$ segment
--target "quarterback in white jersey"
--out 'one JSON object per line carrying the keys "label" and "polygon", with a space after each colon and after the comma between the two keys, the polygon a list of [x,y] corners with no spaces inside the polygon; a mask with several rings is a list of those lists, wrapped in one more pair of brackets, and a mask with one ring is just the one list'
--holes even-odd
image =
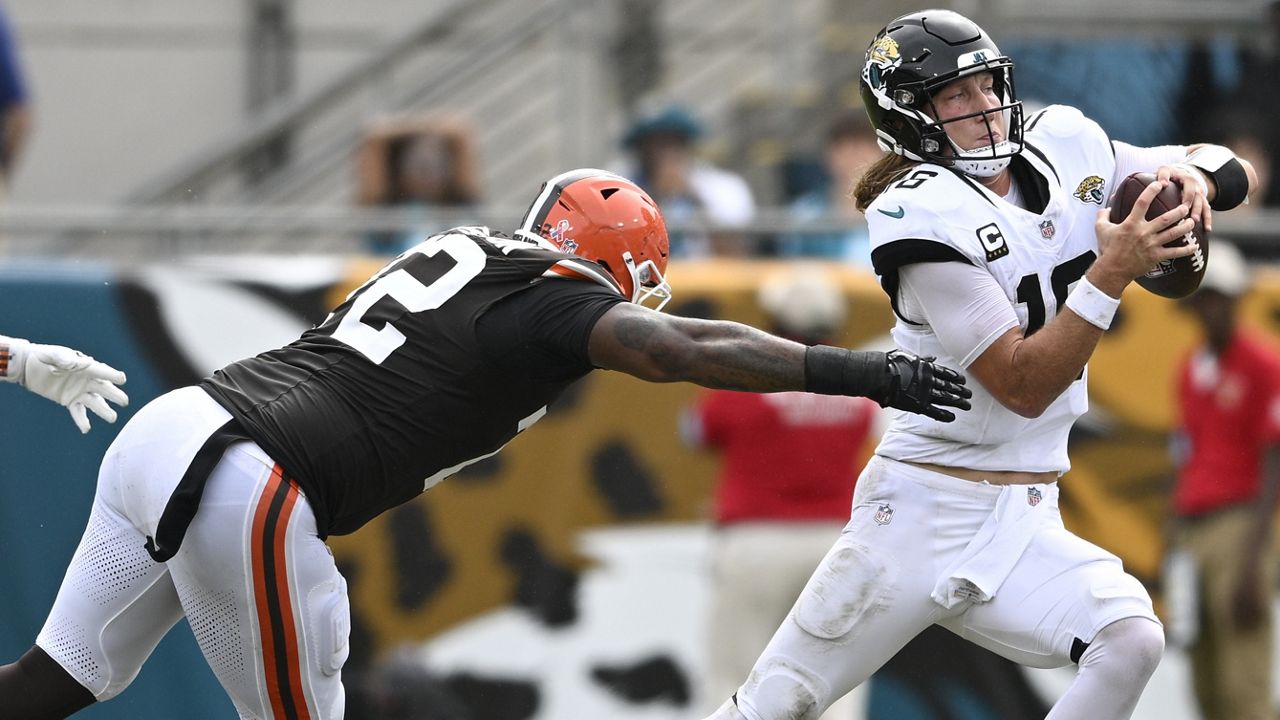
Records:
{"label": "quarterback in white jersey", "polygon": [[[1068,295],[1100,253],[1093,223],[1109,189],[1118,181],[1116,158],[1102,129],[1073,108],[1052,105],[1029,119],[1024,128],[1024,164],[1015,165],[1036,195],[1017,204],[996,194],[975,179],[934,164],[919,164],[876,198],[867,211],[877,270],[899,316],[892,335],[899,346],[937,359],[952,368],[966,367],[1010,328],[1019,328],[1024,337],[1035,333],[1064,306]],[[984,470],[1066,471],[1069,467],[1066,450],[1068,432],[1074,420],[1087,410],[1086,382],[1083,372],[1038,417],[1027,417],[1006,406],[981,383],[974,387],[973,409],[949,425],[915,422],[901,414],[895,418],[876,453],[892,459]],[[956,311],[974,316],[965,327],[934,329],[915,282],[903,287],[901,270],[920,263],[961,263],[992,276],[1011,307],[997,314],[981,306]],[[946,337],[948,330],[963,337]]]}
{"label": "quarterback in white jersey", "polygon": [[[1036,195],[1015,200],[997,195],[975,179],[933,164],[920,164],[878,196],[866,213],[878,271],[898,317],[892,337],[900,347],[934,357],[952,368],[965,368],[1010,328],[1019,328],[1024,337],[1036,332],[1065,306],[1066,298],[1099,254],[1093,223],[1112,186],[1137,168],[1116,167],[1116,155],[1101,128],[1073,108],[1053,104],[1025,122],[1023,164],[1013,165]],[[1034,419],[1007,408],[982,383],[974,387],[973,410],[959,415],[952,424],[918,423],[897,415],[877,452],[891,459],[986,470],[1067,471],[1066,438],[1073,422],[1088,409],[1084,373]],[[949,330],[962,336],[944,342],[930,322],[915,284],[902,288],[900,269],[920,263],[962,263],[992,276],[1011,307],[1001,313],[989,313],[989,307],[973,306],[971,322]],[[1130,154],[1145,161],[1149,155],[1171,163],[1185,154],[1182,146]],[[1019,183],[1011,183],[1011,192],[1019,193]]]}
{"label": "quarterback in white jersey", "polygon": [[[850,520],[738,692],[711,717],[715,720],[811,719],[868,677],[922,630],[935,623],[1010,660],[1038,668],[1078,664],[1077,678],[1047,716],[1052,720],[1122,720],[1129,718],[1163,651],[1163,632],[1145,589],[1112,554],[1068,532],[1058,511],[1058,477],[1068,470],[1067,439],[1070,427],[1087,408],[1086,364],[1129,283],[1161,261],[1188,255],[1194,248],[1163,245],[1189,231],[1195,218],[1210,226],[1210,210],[1231,210],[1258,186],[1253,168],[1223,147],[1202,145],[1141,148],[1110,140],[1101,128],[1072,107],[1052,106],[1026,118],[1014,88],[1013,64],[980,27],[953,11],[933,10],[906,14],[881,29],[867,50],[861,84],[864,103],[886,155],[864,174],[854,194],[869,223],[874,268],[898,318],[892,334],[899,347],[970,375],[973,407],[948,424],[898,414],[857,483]],[[1122,223],[1109,222],[1106,201],[1119,181],[1137,170],[1157,174]],[[1183,204],[1150,221],[1144,218],[1152,200],[1170,182],[1180,187]]]}

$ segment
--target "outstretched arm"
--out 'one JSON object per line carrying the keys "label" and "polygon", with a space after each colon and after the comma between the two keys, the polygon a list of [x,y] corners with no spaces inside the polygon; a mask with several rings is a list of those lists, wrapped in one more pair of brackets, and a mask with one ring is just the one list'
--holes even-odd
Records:
{"label": "outstretched arm", "polygon": [[117,414],[108,401],[124,406],[128,403],[127,395],[117,386],[127,381],[124,373],[89,356],[66,347],[31,343],[26,340],[0,336],[0,380],[19,383],[31,391],[68,408],[73,420],[83,434],[90,429],[87,411],[91,411],[109,423],[116,420]]}
{"label": "outstretched arm", "polygon": [[592,362],[601,367],[621,371],[651,382],[687,381],[712,388],[757,392],[802,391],[871,397],[881,403],[949,422],[955,415],[937,406],[968,408],[969,389],[963,387],[963,376],[906,353],[858,352],[823,346],[807,347],[739,323],[683,318],[661,314],[632,303],[618,303],[603,315],[592,330],[588,347]]}
{"label": "outstretched arm", "polygon": [[594,327],[589,342],[589,353],[593,362],[601,367],[621,371],[650,382],[688,381],[710,388],[763,392],[803,390],[805,346],[739,323],[693,319],[661,314],[631,303],[619,303],[604,314]]}

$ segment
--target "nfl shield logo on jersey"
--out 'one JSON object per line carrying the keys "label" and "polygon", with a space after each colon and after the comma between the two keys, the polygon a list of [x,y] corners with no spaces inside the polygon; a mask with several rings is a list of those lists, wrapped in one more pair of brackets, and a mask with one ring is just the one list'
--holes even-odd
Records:
{"label": "nfl shield logo on jersey", "polygon": [[1027,501],[1030,506],[1034,507],[1038,505],[1042,498],[1042,494],[1036,487],[1028,487],[1027,492]]}
{"label": "nfl shield logo on jersey", "polygon": [[895,512],[889,504],[881,504],[875,515],[875,522],[880,525],[886,525],[890,523]]}
{"label": "nfl shield logo on jersey", "polygon": [[1052,239],[1056,232],[1055,226],[1051,220],[1046,219],[1039,224],[1040,232],[1045,239]]}

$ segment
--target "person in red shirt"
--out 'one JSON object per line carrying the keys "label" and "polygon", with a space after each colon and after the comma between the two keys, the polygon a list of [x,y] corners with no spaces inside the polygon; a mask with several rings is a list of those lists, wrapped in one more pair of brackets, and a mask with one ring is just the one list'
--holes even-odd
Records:
{"label": "person in red shirt", "polygon": [[[797,392],[762,394],[718,390],[706,392],[684,418],[683,433],[691,445],[713,449],[723,458],[714,497],[713,583],[709,627],[709,648],[705,698],[713,704],[708,711],[735,691],[850,516],[854,483],[866,459],[861,451],[873,431],[880,407],[866,398],[830,397]],[[801,266],[770,277],[762,286],[758,298],[778,335],[811,342],[828,341],[844,320],[846,300],[820,268]],[[849,699],[829,708],[826,719],[853,717]]]}
{"label": "person in red shirt", "polygon": [[1280,476],[1280,354],[1255,333],[1240,326],[1237,319],[1238,300],[1249,288],[1248,268],[1237,249],[1217,239],[1200,289],[1186,301],[1202,329],[1205,341],[1181,364],[1177,393],[1182,427],[1179,443],[1181,459],[1173,501],[1177,550],[1188,554],[1196,571],[1195,603],[1199,608],[1199,634],[1190,642],[1195,694],[1205,720],[1272,720],[1272,636],[1271,589],[1275,584],[1276,553],[1271,531]]}

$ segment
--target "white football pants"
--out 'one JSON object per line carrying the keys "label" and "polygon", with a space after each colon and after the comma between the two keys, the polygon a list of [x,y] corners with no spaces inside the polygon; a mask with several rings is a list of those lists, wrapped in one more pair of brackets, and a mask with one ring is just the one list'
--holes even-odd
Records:
{"label": "white football pants", "polygon": [[165,564],[156,563],[144,549],[176,485],[204,440],[231,417],[210,396],[194,386],[169,393],[148,404],[124,427],[104,457],[88,526],[36,643],[101,701],[114,697],[128,686],[163,636],[185,615],[211,668],[232,699],[242,719],[342,718],[345,701],[339,673],[348,653],[350,618],[346,586],[325,543],[318,538],[313,511],[295,486],[254,442],[233,443],[209,477],[198,511],[177,554]]}
{"label": "white football pants", "polygon": [[1129,641],[1105,654],[1110,662],[1124,663],[1131,648],[1145,669],[1132,692],[1119,694],[1104,684],[1081,684],[1095,718],[1127,718],[1164,645],[1148,593],[1136,579],[1126,573],[1117,557],[1065,530],[1057,506],[1058,484],[999,486],[959,479],[877,456],[867,466],[858,481],[851,520],[816,571],[736,695],[736,708],[729,702],[711,717],[756,720],[814,720],[834,700],[860,684],[924,628],[936,623],[1012,661],[1038,668],[1061,667],[1088,657],[1089,645],[1103,628],[1130,617],[1151,621],[1124,625]]}

